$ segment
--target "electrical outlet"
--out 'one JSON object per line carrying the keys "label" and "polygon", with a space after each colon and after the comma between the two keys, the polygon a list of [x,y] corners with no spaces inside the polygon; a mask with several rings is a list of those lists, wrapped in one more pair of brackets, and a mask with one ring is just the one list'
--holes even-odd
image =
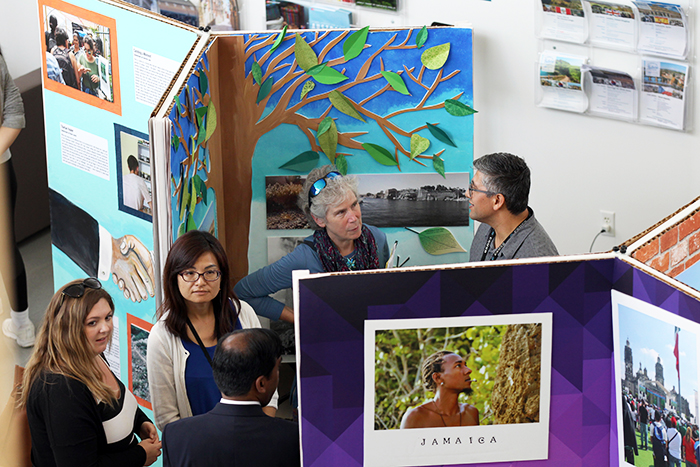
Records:
{"label": "electrical outlet", "polygon": [[615,237],[615,212],[602,210],[600,212],[599,228],[606,231],[601,235],[606,236]]}

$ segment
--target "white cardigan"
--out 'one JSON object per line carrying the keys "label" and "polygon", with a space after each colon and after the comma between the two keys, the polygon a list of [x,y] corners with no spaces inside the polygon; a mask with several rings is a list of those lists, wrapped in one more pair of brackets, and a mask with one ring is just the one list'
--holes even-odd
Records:
{"label": "white cardigan", "polygon": [[[180,338],[172,334],[167,328],[164,321],[167,312],[152,328],[148,339],[147,350],[147,364],[149,388],[156,426],[162,431],[167,424],[173,421],[193,416],[187,394],[185,380],[185,371],[186,363],[189,353],[184,347]],[[240,301],[241,307],[239,318],[242,328],[261,328],[260,321],[251,306],[244,301]],[[268,405],[276,408],[278,397],[277,391]]]}

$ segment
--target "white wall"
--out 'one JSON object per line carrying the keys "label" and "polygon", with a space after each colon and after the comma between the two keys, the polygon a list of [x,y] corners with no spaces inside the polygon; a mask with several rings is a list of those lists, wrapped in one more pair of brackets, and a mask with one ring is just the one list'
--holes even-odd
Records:
{"label": "white wall", "polygon": [[[599,210],[604,209],[616,212],[616,237],[599,237],[595,250],[607,250],[642,231],[700,194],[700,139],[696,132],[684,133],[540,108],[534,105],[534,70],[540,45],[534,36],[534,2],[526,1],[440,0],[398,0],[404,4],[399,13],[382,13],[364,8],[355,8],[358,26],[370,25],[375,27],[429,24],[434,21],[447,23],[470,22],[474,28],[474,86],[475,106],[480,112],[475,117],[475,156],[498,151],[509,151],[524,157],[532,168],[533,184],[530,203],[563,254],[586,252],[598,228]],[[0,44],[13,76],[20,76],[40,66],[39,30],[35,2],[28,0],[0,0]],[[264,30],[265,13],[263,0],[239,0],[243,28]],[[690,112],[700,125],[700,98],[696,98]],[[697,20],[692,20],[692,27],[697,31]],[[695,33],[697,51],[700,34]],[[691,73],[691,86],[697,82]]]}
{"label": "white wall", "polygon": [[40,50],[42,37],[39,32],[38,8],[36,0],[0,0],[0,44],[3,56],[8,66],[11,76],[17,78],[41,67],[41,54]]}

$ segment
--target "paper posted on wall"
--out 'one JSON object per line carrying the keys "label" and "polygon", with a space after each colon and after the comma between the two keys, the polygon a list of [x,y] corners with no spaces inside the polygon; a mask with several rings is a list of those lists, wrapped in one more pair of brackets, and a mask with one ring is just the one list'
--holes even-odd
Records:
{"label": "paper posted on wall", "polygon": [[627,73],[586,65],[582,65],[585,86],[589,99],[589,109],[591,113],[601,114],[607,117],[627,119],[633,120],[636,116],[638,96],[637,89],[633,78]]}
{"label": "paper posted on wall", "polygon": [[645,57],[642,61],[643,75],[643,87],[640,102],[640,121],[651,124],[680,130],[684,129],[685,121],[686,84],[688,76],[689,68],[686,64],[658,60]]}
{"label": "paper posted on wall", "polygon": [[583,91],[581,79],[581,66],[586,62],[587,58],[583,56],[570,55],[547,51],[542,53],[540,57],[539,69],[540,85],[543,94],[541,106],[581,113],[585,111],[588,105],[587,98]]}
{"label": "paper posted on wall", "polygon": [[590,9],[590,22],[589,41],[594,45],[612,48],[629,49],[634,49],[635,45],[635,13],[631,6],[599,1],[588,1],[587,4]]}
{"label": "paper posted on wall", "polygon": [[667,3],[635,1],[634,3],[639,11],[640,21],[638,48],[639,53],[648,53],[684,59],[687,53],[688,37],[687,18],[681,6]]}
{"label": "paper posted on wall", "polygon": [[586,40],[588,32],[588,28],[581,0],[540,0],[543,12],[541,34],[543,37],[570,42],[582,43]]}

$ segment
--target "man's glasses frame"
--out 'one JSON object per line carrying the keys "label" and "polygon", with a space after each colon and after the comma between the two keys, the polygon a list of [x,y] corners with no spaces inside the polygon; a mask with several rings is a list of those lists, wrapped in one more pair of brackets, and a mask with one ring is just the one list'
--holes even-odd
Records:
{"label": "man's glasses frame", "polygon": [[485,190],[477,189],[473,184],[473,182],[470,182],[468,189],[470,197],[471,198],[473,194],[473,192],[477,192],[486,194],[488,196],[499,194],[499,193],[487,190]]}

